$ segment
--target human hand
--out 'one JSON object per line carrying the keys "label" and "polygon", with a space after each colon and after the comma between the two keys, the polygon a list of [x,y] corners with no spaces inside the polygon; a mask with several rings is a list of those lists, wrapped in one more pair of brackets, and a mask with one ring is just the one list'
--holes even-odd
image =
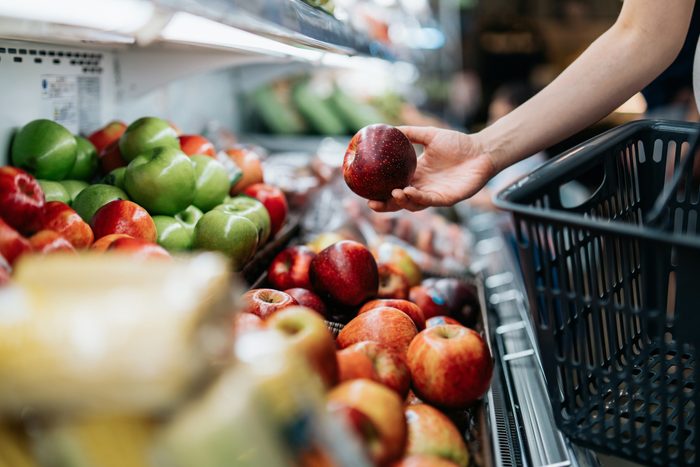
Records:
{"label": "human hand", "polygon": [[418,159],[417,167],[409,187],[392,190],[392,198],[387,201],[369,201],[369,208],[379,212],[395,211],[401,209],[416,211],[432,206],[450,206],[473,195],[480,190],[497,171],[489,155],[484,152],[476,137],[455,131],[429,127],[419,127],[405,126],[399,128],[408,138],[413,143],[424,146],[424,152]]}

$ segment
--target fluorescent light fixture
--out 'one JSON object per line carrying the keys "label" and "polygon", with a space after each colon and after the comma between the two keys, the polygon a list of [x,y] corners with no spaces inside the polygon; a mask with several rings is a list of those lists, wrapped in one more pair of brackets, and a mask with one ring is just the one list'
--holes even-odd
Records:
{"label": "fluorescent light fixture", "polygon": [[135,33],[147,24],[155,14],[155,7],[152,2],[143,0],[12,0],[0,2],[0,16],[9,18],[82,27],[110,32],[126,34]]}
{"label": "fluorescent light fixture", "polygon": [[615,110],[616,113],[631,114],[644,114],[647,110],[647,103],[645,98],[641,93],[637,93]]}
{"label": "fluorescent light fixture", "polygon": [[312,62],[319,62],[325,53],[322,52],[289,45],[224,24],[188,13],[178,12],[172,18],[161,33],[161,38],[167,41],[230,48],[281,57],[291,57]]}

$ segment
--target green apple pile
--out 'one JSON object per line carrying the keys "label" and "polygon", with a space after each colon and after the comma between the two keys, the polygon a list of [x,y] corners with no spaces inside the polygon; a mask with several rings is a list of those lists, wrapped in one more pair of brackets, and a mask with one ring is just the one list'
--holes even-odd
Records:
{"label": "green apple pile", "polygon": [[[220,251],[228,255],[235,269],[240,270],[271,237],[272,220],[265,205],[253,197],[241,194],[251,185],[262,183],[262,173],[258,156],[239,149],[230,153],[216,152],[210,142],[198,135],[183,135],[168,121],[154,117],[142,117],[127,126],[121,122],[112,122],[85,138],[74,134],[58,123],[43,118],[29,122],[17,132],[11,146],[10,158],[12,165],[29,173],[37,179],[46,202],[59,201],[68,205],[89,225],[98,209],[115,200],[129,200],[144,208],[153,219],[157,232],[157,243],[168,251],[177,252],[195,249]],[[245,156],[246,164],[236,162]]]}

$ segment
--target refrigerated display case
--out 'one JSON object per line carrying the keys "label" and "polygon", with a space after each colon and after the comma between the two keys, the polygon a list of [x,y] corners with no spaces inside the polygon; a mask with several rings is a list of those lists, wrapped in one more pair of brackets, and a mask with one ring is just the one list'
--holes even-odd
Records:
{"label": "refrigerated display case", "polygon": [[[51,118],[75,133],[87,134],[114,117],[130,121],[143,115],[158,114],[175,122],[188,132],[201,131],[212,122],[234,130],[241,127],[239,91],[261,81],[316,67],[374,69],[389,75],[412,65],[395,61],[410,56],[355,31],[351,26],[299,0],[266,0],[258,2],[211,0],[142,0],[85,2],[76,0],[65,2],[40,1],[10,2],[0,6],[0,109],[0,165],[4,165],[14,130],[34,118]],[[517,261],[509,244],[509,227],[502,216],[470,212],[462,220],[473,235],[471,273],[479,283],[483,326],[496,362],[492,386],[479,409],[476,444],[480,447],[480,466],[597,466],[596,456],[569,443],[554,425]],[[320,138],[296,137],[274,138],[254,134],[247,139],[269,147],[270,151],[292,150],[309,162],[321,143],[337,150],[347,143],[345,139],[321,142]],[[264,270],[275,252],[298,236],[298,218],[242,273],[248,287],[264,282]]]}

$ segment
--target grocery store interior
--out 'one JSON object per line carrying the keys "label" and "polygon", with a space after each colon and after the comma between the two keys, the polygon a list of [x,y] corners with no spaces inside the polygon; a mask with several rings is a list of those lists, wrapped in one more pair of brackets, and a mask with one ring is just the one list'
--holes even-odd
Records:
{"label": "grocery store interior", "polygon": [[[612,106],[594,118],[585,101],[619,87],[626,73],[570,75],[576,64],[594,56],[589,46],[620,25],[624,8],[637,21],[660,7],[646,0],[9,0],[0,5],[0,467],[569,467],[695,466],[700,391],[695,391],[700,267],[700,159],[696,160],[700,116],[693,74],[700,20],[691,0],[677,0],[655,16],[678,42],[667,62]],[[514,141],[550,124],[553,136],[509,167],[498,167],[472,192],[458,186],[477,166],[453,162],[471,157],[466,144],[506,121],[511,117]],[[543,95],[569,74],[550,95],[570,98],[565,114],[546,115]],[[613,71],[615,62],[645,63],[645,54],[616,58],[621,46],[594,57]],[[641,29],[650,56],[667,41],[648,39],[659,31]],[[569,131],[553,129],[577,120],[591,120]],[[418,192],[445,202],[419,203]],[[511,112],[528,102],[530,114]],[[683,9],[678,25],[666,21]]]}

